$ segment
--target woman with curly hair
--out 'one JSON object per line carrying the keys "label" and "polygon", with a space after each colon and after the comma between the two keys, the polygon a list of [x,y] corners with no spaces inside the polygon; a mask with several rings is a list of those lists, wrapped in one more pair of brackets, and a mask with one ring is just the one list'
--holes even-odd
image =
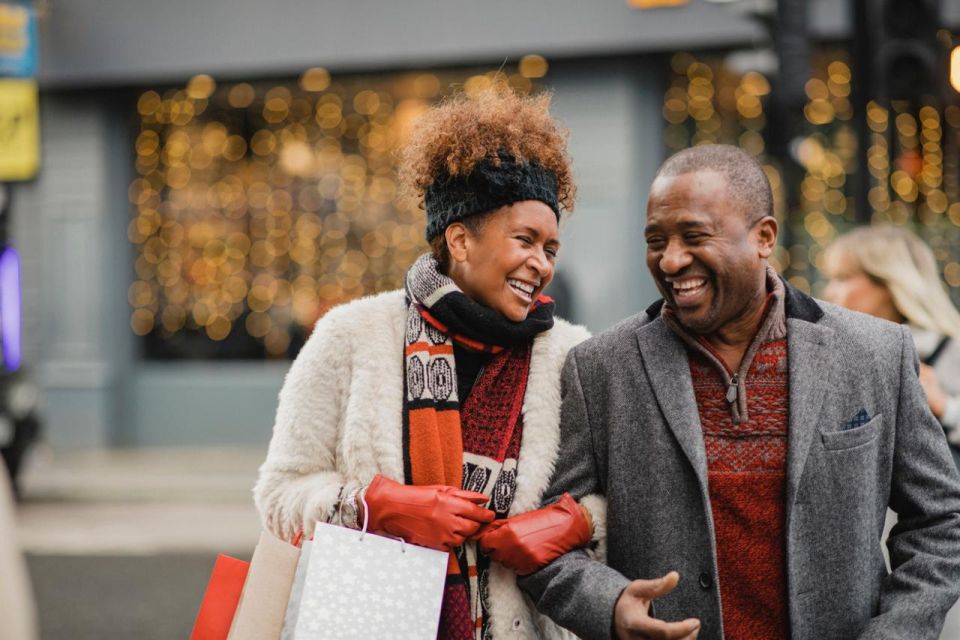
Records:
{"label": "woman with curly hair", "polygon": [[516,574],[529,574],[567,551],[588,545],[604,521],[603,502],[590,495],[578,504],[568,495],[550,506],[538,508],[553,469],[559,446],[560,373],[568,349],[588,337],[587,331],[553,316],[553,301],[542,293],[555,273],[561,211],[571,211],[575,193],[563,130],[549,114],[549,96],[521,97],[503,88],[472,97],[458,95],[420,117],[402,157],[401,182],[423,202],[431,251],[417,259],[406,275],[405,289],[363,298],[333,309],[321,319],[290,370],[282,389],[270,448],[255,489],[256,504],[267,527],[288,541],[320,520],[358,528],[366,505],[370,529],[451,553],[438,637],[456,639],[559,637],[566,633],[529,608],[515,583]]}

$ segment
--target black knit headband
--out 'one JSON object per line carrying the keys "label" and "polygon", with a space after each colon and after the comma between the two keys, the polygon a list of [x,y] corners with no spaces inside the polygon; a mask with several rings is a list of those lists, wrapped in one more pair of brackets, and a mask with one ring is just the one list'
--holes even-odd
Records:
{"label": "black knit headband", "polygon": [[547,204],[559,219],[559,208],[557,200],[557,179],[553,172],[534,162],[517,161],[513,156],[501,151],[498,166],[489,158],[482,159],[469,174],[464,176],[450,176],[444,169],[426,190],[424,202],[427,216],[426,237],[428,241],[441,234],[451,224],[473,215],[486,212],[521,201],[536,200]]}

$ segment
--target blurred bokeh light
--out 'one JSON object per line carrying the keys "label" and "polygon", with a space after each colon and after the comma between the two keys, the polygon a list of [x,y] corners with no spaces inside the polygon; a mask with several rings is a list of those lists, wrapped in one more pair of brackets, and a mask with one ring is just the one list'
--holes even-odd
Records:
{"label": "blurred bokeh light", "polygon": [[129,187],[129,197],[135,212],[127,233],[135,248],[135,279],[128,291],[132,332],[144,338],[147,358],[239,358],[286,357],[297,352],[316,320],[332,306],[357,297],[401,287],[406,269],[427,248],[423,235],[423,216],[416,203],[400,194],[396,177],[397,151],[416,115],[454,90],[478,92],[499,81],[525,93],[548,71],[547,61],[539,55],[523,57],[516,68],[481,72],[412,73],[383,76],[332,77],[324,68],[306,69],[297,81],[220,83],[205,74],[193,77],[184,88],[143,91],[137,103],[140,125],[135,144],[137,177]]}

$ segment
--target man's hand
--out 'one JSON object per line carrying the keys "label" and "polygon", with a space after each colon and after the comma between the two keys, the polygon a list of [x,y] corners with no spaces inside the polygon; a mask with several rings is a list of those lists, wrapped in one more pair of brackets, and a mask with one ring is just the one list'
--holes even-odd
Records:
{"label": "man's hand", "polygon": [[931,366],[921,363],[919,371],[919,379],[929,405],[932,412],[938,419],[942,418],[946,408],[946,395],[938,381],[934,370]]}
{"label": "man's hand", "polygon": [[616,602],[614,616],[614,633],[619,640],[635,639],[648,640],[696,640],[701,624],[698,619],[692,618],[677,622],[665,622],[649,616],[649,611],[652,601],[669,593],[677,586],[680,578],[678,572],[671,572],[662,578],[651,580],[635,580],[628,585]]}

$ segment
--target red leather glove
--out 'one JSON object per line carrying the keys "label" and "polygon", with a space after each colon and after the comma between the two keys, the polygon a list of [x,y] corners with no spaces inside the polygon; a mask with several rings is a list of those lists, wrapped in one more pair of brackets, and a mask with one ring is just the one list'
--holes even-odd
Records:
{"label": "red leather glove", "polygon": [[592,538],[591,526],[581,508],[569,493],[564,493],[555,504],[495,522],[486,527],[476,536],[481,548],[497,561],[521,575],[527,575],[545,566],[553,560],[570,551],[588,544]]}
{"label": "red leather glove", "polygon": [[442,485],[413,486],[401,484],[378,474],[367,488],[364,496],[369,512],[369,530],[399,537],[412,544],[449,551],[463,544],[466,539],[477,532],[482,525],[494,521],[495,513],[479,506],[488,502],[489,498],[479,493]]}

